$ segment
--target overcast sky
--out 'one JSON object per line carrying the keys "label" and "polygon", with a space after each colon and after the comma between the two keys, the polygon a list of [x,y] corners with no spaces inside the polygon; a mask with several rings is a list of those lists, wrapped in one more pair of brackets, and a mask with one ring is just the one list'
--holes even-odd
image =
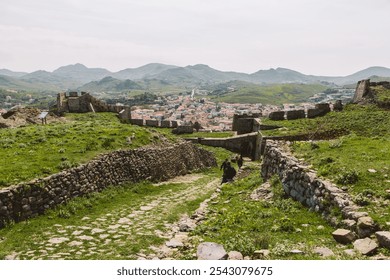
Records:
{"label": "overcast sky", "polygon": [[252,73],[262,69],[282,67],[293,69],[306,74],[323,75],[347,75],[370,66],[381,66],[390,67],[390,15],[390,0],[166,0],[0,0],[0,67],[16,71],[54,70],[63,65],[82,63],[89,67],[102,67],[112,71],[137,67],[153,62],[183,66],[203,63],[220,70]]}

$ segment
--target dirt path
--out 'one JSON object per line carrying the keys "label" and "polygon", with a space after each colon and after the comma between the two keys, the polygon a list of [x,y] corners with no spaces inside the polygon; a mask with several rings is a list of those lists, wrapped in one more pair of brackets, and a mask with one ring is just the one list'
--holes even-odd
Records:
{"label": "dirt path", "polygon": [[[145,197],[145,201],[138,207],[126,207],[105,213],[96,218],[86,216],[81,219],[83,225],[66,225],[56,224],[45,232],[43,236],[32,236],[31,239],[37,241],[33,247],[25,251],[16,252],[6,257],[9,259],[112,259],[119,258],[128,259],[151,258],[160,258],[169,257],[174,249],[168,249],[164,247],[142,247],[143,243],[139,241],[159,238],[168,241],[179,231],[178,220],[170,223],[165,219],[171,212],[178,209],[183,202],[197,199],[200,195],[208,193],[217,188],[220,180],[200,174],[190,174],[185,176],[178,177],[163,184],[172,183],[185,183],[189,186],[177,192],[169,191],[162,195]],[[133,240],[139,244],[139,250],[133,251],[126,251],[126,245]],[[198,183],[199,179],[203,183]]]}

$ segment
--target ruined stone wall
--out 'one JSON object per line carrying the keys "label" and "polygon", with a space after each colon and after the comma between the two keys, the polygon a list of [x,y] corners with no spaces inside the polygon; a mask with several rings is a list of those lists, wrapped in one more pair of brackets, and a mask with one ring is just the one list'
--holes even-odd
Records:
{"label": "ruined stone wall", "polygon": [[254,160],[259,159],[260,155],[260,148],[262,136],[261,134],[257,132],[250,133],[241,135],[227,138],[189,138],[185,140],[190,141],[193,143],[198,143],[203,145],[217,147],[221,147],[233,152],[241,154],[242,156],[249,157]]}
{"label": "ruined stone wall", "polygon": [[289,120],[293,120],[298,119],[305,118],[305,111],[303,110],[291,110],[286,112],[286,119]]}
{"label": "ruined stone wall", "polygon": [[[318,177],[316,171],[312,170],[294,157],[288,151],[283,145],[284,142],[272,141],[267,141],[263,157],[263,161],[261,169],[261,174],[263,178],[268,179],[274,175],[278,176],[282,183],[283,188],[286,194],[314,211],[322,213],[327,218],[335,225],[342,225],[347,228],[356,232],[360,238],[369,236],[377,229],[375,225],[368,227],[365,225],[360,226],[359,219],[363,217],[368,217],[367,213],[359,211],[359,207],[354,204],[350,196],[331,182]],[[340,209],[345,220],[339,221],[334,217],[329,216],[333,207]]]}
{"label": "ruined stone wall", "polygon": [[0,190],[0,227],[4,226],[8,221],[20,221],[44,213],[45,210],[66,202],[71,198],[102,190],[111,185],[118,185],[125,182],[137,182],[142,180],[161,181],[185,174],[192,170],[197,170],[217,165],[216,160],[213,154],[188,142],[168,146],[143,148],[132,150],[122,150],[102,155],[98,158],[78,167],[69,169],[45,178],[13,186]]}
{"label": "ruined stone wall", "polygon": [[[313,118],[325,115],[331,111],[330,104],[328,103],[320,103],[315,105],[315,108],[311,108],[307,109],[307,113],[306,114],[304,109],[297,110],[281,111],[275,111],[270,113],[268,117],[272,120],[283,120],[285,119],[290,120],[301,119],[306,117],[309,118]],[[334,111],[341,111],[343,107],[340,99],[336,102],[336,106],[337,110]]]}
{"label": "ruined stone wall", "polygon": [[88,93],[82,91],[80,96],[77,92],[70,92],[68,97],[66,93],[59,93],[57,96],[57,112],[84,113],[93,111],[96,112],[111,112],[118,113],[125,109],[125,114],[123,114],[123,119],[131,119],[130,106],[125,106],[108,104],[105,102],[94,97]]}
{"label": "ruined stone wall", "polygon": [[357,103],[361,101],[362,101],[362,99],[368,95],[369,95],[370,87],[370,80],[368,79],[366,80],[362,80],[358,82],[356,87],[355,92],[353,99],[353,103]]}

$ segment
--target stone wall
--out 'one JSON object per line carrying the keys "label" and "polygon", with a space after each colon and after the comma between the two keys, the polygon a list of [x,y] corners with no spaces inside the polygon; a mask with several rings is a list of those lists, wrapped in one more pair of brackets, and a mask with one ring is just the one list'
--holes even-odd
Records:
{"label": "stone wall", "polygon": [[364,80],[362,80],[358,82],[356,87],[355,92],[352,103],[358,103],[362,101],[364,97],[368,96],[370,91],[370,80],[368,79]]}
{"label": "stone wall", "polygon": [[289,120],[293,120],[298,119],[305,118],[305,112],[302,108],[302,110],[291,110],[286,112],[286,119]]}
{"label": "stone wall", "polygon": [[160,127],[160,122],[157,120],[149,119],[145,121],[146,125],[146,126],[155,127]]}
{"label": "stone wall", "polygon": [[[269,119],[274,120],[283,120],[285,119],[290,120],[301,119],[306,117],[309,118],[313,118],[325,115],[331,111],[330,104],[328,103],[318,103],[320,104],[315,104],[315,108],[308,108],[306,114],[304,109],[297,110],[281,111],[275,111],[270,113],[268,117]],[[343,108],[343,106],[340,99],[336,101],[336,106],[337,110],[334,111],[341,111]]]}
{"label": "stone wall", "polygon": [[285,111],[273,111],[275,112],[271,112],[269,115],[269,119],[274,120],[284,120]]}
{"label": "stone wall", "polygon": [[65,203],[71,198],[102,190],[111,185],[118,185],[125,182],[135,182],[143,180],[160,181],[169,179],[179,175],[183,175],[192,170],[197,170],[217,165],[216,160],[213,154],[188,142],[168,146],[143,148],[132,150],[122,150],[102,155],[98,158],[78,167],[69,169],[42,179],[34,180],[30,182],[8,187],[0,190],[0,228],[10,221],[20,221],[44,213],[46,209],[52,208],[59,204]]}
{"label": "stone wall", "polygon": [[[143,126],[157,127],[166,128],[177,128],[178,126],[178,125],[177,121],[163,120],[164,121],[155,120],[147,119],[149,120],[139,119],[130,119],[130,123],[134,125]],[[190,132],[185,132],[188,133],[192,133]]]}
{"label": "stone wall", "polygon": [[98,112],[110,112],[119,113],[123,111],[121,118],[124,119],[131,119],[130,107],[126,106],[107,104],[107,103],[94,97],[88,93],[82,91],[79,96],[78,92],[69,92],[69,94],[63,93],[59,93],[57,96],[57,110],[59,113],[66,112],[75,113]]}
{"label": "stone wall", "polygon": [[[274,175],[278,176],[282,183],[283,188],[286,194],[314,211],[319,212],[334,225],[341,225],[356,232],[359,237],[365,237],[369,236],[378,229],[374,223],[369,226],[361,224],[362,216],[366,220],[371,219],[366,212],[359,211],[359,207],[354,204],[350,196],[331,182],[318,177],[316,171],[312,170],[301,162],[291,155],[283,142],[275,141],[267,141],[263,157],[263,161],[261,169],[261,174],[263,178],[268,179]],[[330,215],[333,208],[339,208],[345,220],[339,221]]]}
{"label": "stone wall", "polygon": [[256,160],[260,158],[260,149],[261,145],[262,137],[261,133],[255,132],[236,136],[227,138],[187,138],[186,140],[194,143],[198,143],[204,145],[216,147],[221,147],[233,152],[238,153],[245,157],[249,157],[253,160]]}

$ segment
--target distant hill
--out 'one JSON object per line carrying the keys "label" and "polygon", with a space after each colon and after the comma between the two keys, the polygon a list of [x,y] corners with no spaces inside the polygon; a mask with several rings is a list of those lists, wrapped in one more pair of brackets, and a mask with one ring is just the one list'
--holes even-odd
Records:
{"label": "distant hill", "polygon": [[335,83],[344,85],[347,84],[355,83],[360,80],[365,79],[371,78],[372,76],[389,77],[390,77],[390,69],[388,68],[376,66],[374,67],[370,67],[366,69],[362,70],[350,75],[343,77],[335,78],[334,81]]}
{"label": "distant hill", "polygon": [[[239,81],[262,85],[277,84],[324,84],[330,86],[356,84],[358,80],[369,78],[373,76],[386,78],[390,77],[390,68],[374,66],[344,77],[337,77],[308,75],[286,68],[280,68],[265,70],[260,70],[251,74],[227,71],[220,71],[203,64],[191,65],[184,67],[154,63],[149,64],[136,68],[128,68],[114,73],[104,68],[89,68],[79,63],[72,65],[62,66],[52,72],[42,71],[36,71],[31,73],[15,72],[1,68],[0,73],[3,77],[0,81],[0,88],[6,88],[45,91],[61,91],[80,88],[93,91],[119,91],[139,87],[146,90],[161,91],[165,90],[174,91],[199,87],[209,89],[219,84],[231,81]],[[111,79],[102,81],[105,77],[111,77]]]}
{"label": "distant hill", "polygon": [[10,70],[6,69],[0,69],[0,75],[3,75],[13,77],[20,77],[29,73],[25,72],[14,72]]}
{"label": "distant hill", "polygon": [[136,68],[128,68],[112,74],[112,77],[119,79],[123,79],[138,80],[142,79],[149,78],[152,76],[157,75],[166,70],[177,68],[177,66],[161,64],[157,63],[152,63]]}
{"label": "distant hill", "polygon": [[232,81],[223,84],[219,84],[211,94],[211,100],[232,103],[257,103],[279,105],[285,103],[295,103],[306,102],[308,98],[319,92],[326,90],[326,86],[318,84],[300,84],[292,83],[284,84],[262,85],[239,81]]}
{"label": "distant hill", "polygon": [[120,92],[133,89],[142,89],[142,87],[138,84],[137,83],[130,80],[129,79],[123,80],[116,79],[110,76],[104,78],[99,81],[94,81],[86,84],[79,88],[78,89],[82,91],[93,92],[107,92],[111,91]]}
{"label": "distant hill", "polygon": [[308,83],[312,82],[317,79],[312,76],[305,75],[299,72],[284,68],[275,68],[277,69],[261,70],[250,75],[252,82],[259,83],[290,83],[299,82]]}
{"label": "distant hill", "polygon": [[15,78],[17,77],[13,77],[2,75],[0,75],[0,88],[4,89],[23,90],[42,92],[59,91],[61,90],[61,88],[55,85],[48,83],[42,83],[38,81],[31,81]]}
{"label": "distant hill", "polygon": [[61,67],[52,72],[54,74],[61,77],[66,79],[70,79],[83,83],[87,83],[87,82],[99,80],[107,76],[111,76],[112,74],[111,72],[105,69],[101,68],[89,68],[83,65],[78,63],[79,64],[70,65]]}

